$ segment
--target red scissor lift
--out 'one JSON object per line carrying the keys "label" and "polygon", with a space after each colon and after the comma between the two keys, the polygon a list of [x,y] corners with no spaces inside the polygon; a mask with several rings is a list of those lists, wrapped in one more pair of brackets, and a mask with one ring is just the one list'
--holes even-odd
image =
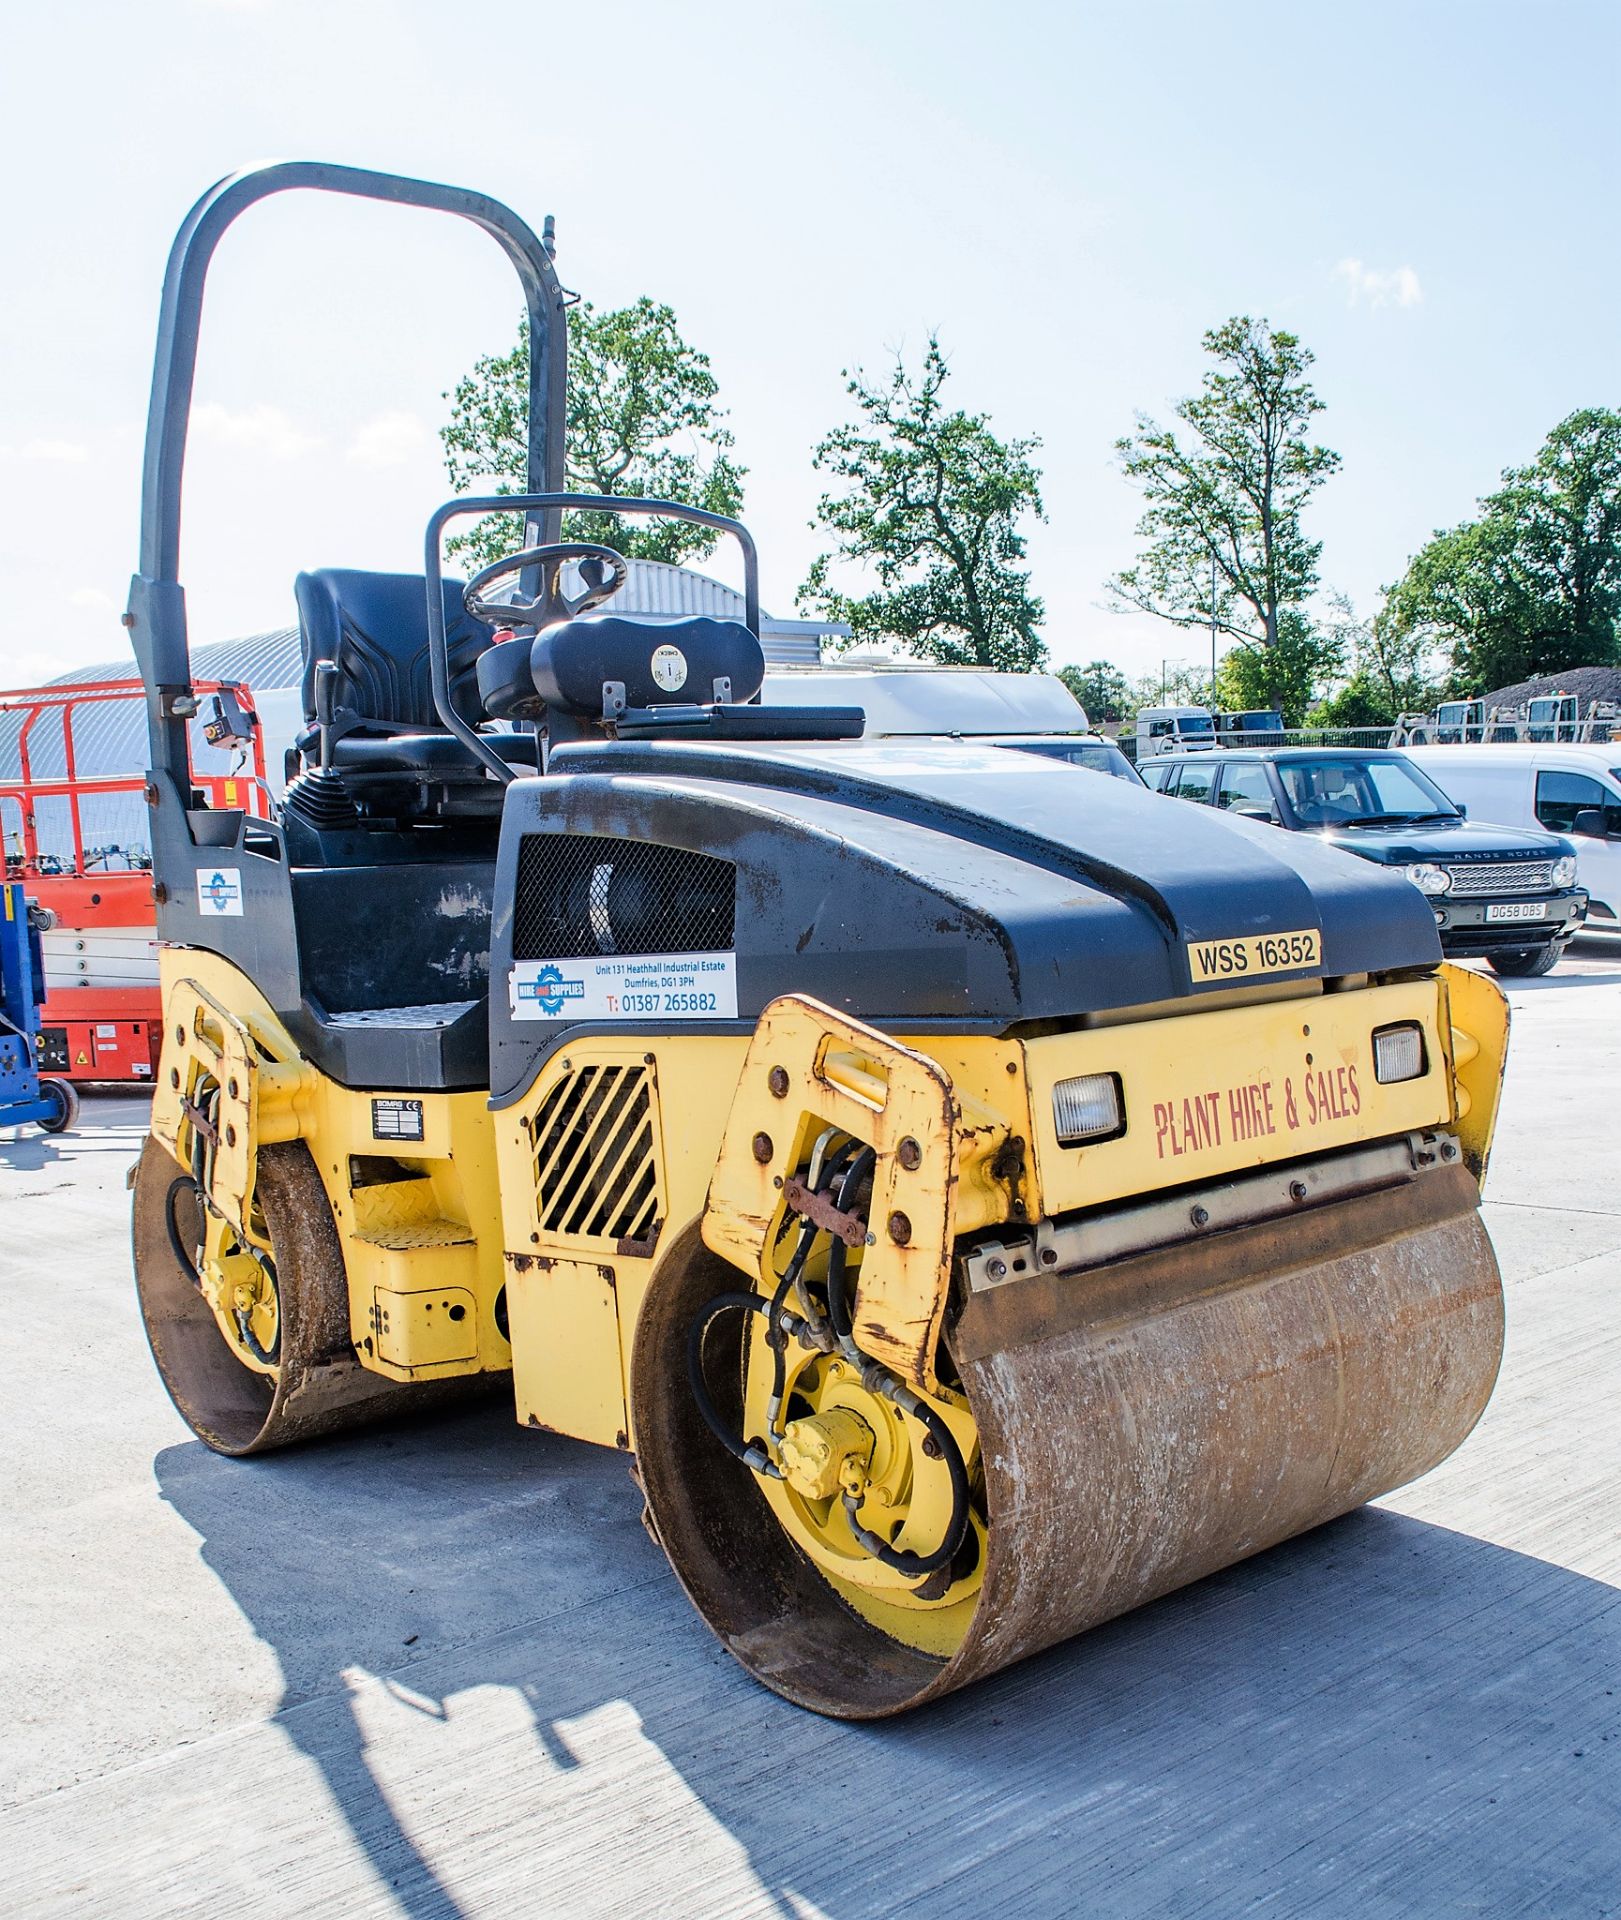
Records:
{"label": "red scissor lift", "polygon": [[[149,846],[135,835],[121,836],[124,844],[87,844],[86,817],[106,797],[131,795],[145,820],[143,773],[82,773],[74,720],[86,709],[144,698],[140,681],[122,678],[0,692],[0,874],[25,886],[28,896],[54,917],[43,937],[47,988],[37,1045],[39,1072],[80,1081],[150,1081],[160,1049],[161,1015]],[[247,688],[231,682],[198,681],[194,689],[200,703],[211,695],[229,696],[229,712],[246,725],[246,738],[233,739],[240,761],[230,774],[193,772],[193,784],[209,807],[240,808],[263,817],[271,812],[261,733]],[[42,775],[36,763],[54,767]]]}

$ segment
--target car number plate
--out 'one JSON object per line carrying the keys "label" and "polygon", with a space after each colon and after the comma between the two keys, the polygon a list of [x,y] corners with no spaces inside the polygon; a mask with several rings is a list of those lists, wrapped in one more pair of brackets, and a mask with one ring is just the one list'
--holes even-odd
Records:
{"label": "car number plate", "polygon": [[1486,908],[1486,919],[1491,922],[1541,921],[1545,916],[1545,907],[1540,903],[1530,902],[1489,904]]}

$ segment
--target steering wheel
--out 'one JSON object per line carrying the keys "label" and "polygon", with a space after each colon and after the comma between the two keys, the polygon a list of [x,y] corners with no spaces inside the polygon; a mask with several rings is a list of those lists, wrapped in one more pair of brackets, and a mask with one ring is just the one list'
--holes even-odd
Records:
{"label": "steering wheel", "polygon": [[[588,542],[559,542],[540,545],[511,554],[476,574],[464,587],[463,602],[469,614],[498,627],[532,626],[538,629],[596,608],[622,589],[629,577],[629,563],[618,551],[604,545]],[[490,599],[490,587],[533,566],[541,569],[541,592],[534,599]],[[561,584],[563,569],[570,562],[578,562],[585,590],[575,596],[564,593]]]}

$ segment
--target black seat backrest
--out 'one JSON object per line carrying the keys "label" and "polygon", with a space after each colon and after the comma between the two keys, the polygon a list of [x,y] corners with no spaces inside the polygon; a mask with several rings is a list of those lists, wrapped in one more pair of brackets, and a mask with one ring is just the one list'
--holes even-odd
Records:
{"label": "black seat backrest", "polygon": [[547,706],[588,718],[602,713],[604,683],[623,685],[626,705],[633,709],[714,702],[716,679],[728,681],[730,702],[750,701],[762,686],[765,666],[761,643],[743,622],[706,616],[654,619],[608,613],[575,617],[543,631],[534,642],[531,663],[533,682]]}
{"label": "black seat backrest", "polygon": [[[302,700],[305,722],[315,723],[315,667],[331,660],[340,670],[335,705],[358,716],[358,730],[444,732],[432,700],[424,576],[339,569],[322,569],[298,575],[295,585],[303,655]],[[465,612],[461,580],[443,582],[452,705],[462,718],[474,724],[484,717],[476,679],[476,660],[491,642],[490,630]]]}

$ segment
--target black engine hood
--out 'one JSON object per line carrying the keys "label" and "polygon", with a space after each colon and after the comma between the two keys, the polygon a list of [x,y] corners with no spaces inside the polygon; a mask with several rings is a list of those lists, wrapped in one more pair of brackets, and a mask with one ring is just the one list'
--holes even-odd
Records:
{"label": "black engine hood", "polygon": [[[625,839],[683,848],[735,863],[737,1017],[748,1022],[779,993],[801,991],[898,1031],[968,1025],[988,1031],[1221,990],[1231,979],[1199,985],[1191,974],[1189,943],[1314,930],[1321,934],[1322,966],[1275,975],[1281,980],[1431,966],[1441,957],[1432,912],[1411,884],[1309,837],[1196,809],[1082,768],[972,743],[736,747],[664,741],[586,745],[557,750],[547,775],[508,788],[495,900],[516,899],[521,842],[535,833],[599,836],[605,862]],[[500,903],[492,931],[492,1083],[497,1095],[518,1083],[516,1051],[533,1058],[535,1024],[509,1021],[505,987],[514,952],[513,911]],[[657,918],[611,929],[611,952],[664,952]]]}

